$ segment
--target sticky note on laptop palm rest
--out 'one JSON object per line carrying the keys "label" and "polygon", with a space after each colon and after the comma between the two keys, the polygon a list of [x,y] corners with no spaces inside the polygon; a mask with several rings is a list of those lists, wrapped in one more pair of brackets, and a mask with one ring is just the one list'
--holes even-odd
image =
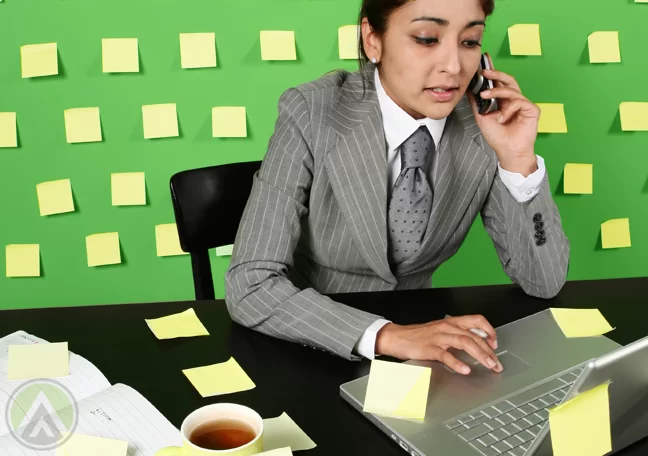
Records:
{"label": "sticky note on laptop palm rest", "polygon": [[69,375],[69,355],[67,342],[49,343],[26,345],[10,345],[8,351],[8,380],[30,379],[37,378],[49,378],[64,377]]}
{"label": "sticky note on laptop palm rest", "polygon": [[426,412],[427,402],[431,376],[431,368],[418,366],[374,360],[371,367],[363,411],[369,413],[384,416],[417,420],[424,420]]}
{"label": "sticky note on laptop palm rest", "polygon": [[607,333],[613,329],[598,309],[576,309],[552,308],[551,311],[554,318],[567,338],[580,337],[588,337],[601,335]]}

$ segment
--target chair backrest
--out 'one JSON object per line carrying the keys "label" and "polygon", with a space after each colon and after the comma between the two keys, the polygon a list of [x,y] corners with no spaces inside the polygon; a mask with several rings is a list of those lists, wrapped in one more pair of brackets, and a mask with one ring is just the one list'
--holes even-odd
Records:
{"label": "chair backrest", "polygon": [[183,250],[191,254],[194,284],[196,299],[215,299],[208,249],[233,244],[240,221],[252,188],[254,174],[260,169],[261,161],[255,161],[209,167],[179,172],[171,177],[170,188],[180,243]]}

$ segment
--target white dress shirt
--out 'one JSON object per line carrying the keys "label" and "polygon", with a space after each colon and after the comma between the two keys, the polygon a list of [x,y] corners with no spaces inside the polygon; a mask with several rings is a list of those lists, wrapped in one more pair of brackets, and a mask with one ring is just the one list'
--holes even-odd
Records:
{"label": "white dress shirt", "polygon": [[[378,71],[376,68],[374,79],[383,120],[383,124],[387,146],[388,202],[391,197],[393,187],[401,171],[400,147],[422,124],[427,127],[438,150],[447,119],[436,120],[428,118],[418,120],[413,118],[395,103],[386,93],[381,83]],[[526,178],[521,174],[505,170],[498,164],[500,178],[511,194],[518,202],[522,203],[530,200],[538,194],[546,171],[543,158],[536,155],[538,169]],[[356,345],[356,353],[369,359],[375,359],[375,343],[377,334],[381,328],[390,321],[379,319],[367,329]],[[434,187],[438,162],[435,155],[430,162],[432,181],[430,185]]]}

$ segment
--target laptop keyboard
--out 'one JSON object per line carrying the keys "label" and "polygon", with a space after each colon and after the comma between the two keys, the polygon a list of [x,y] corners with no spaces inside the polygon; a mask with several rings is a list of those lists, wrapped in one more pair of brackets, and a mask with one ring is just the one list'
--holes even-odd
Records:
{"label": "laptop keyboard", "polygon": [[548,419],[548,408],[555,406],[561,402],[584,368],[579,367],[561,376],[548,381],[496,404],[446,423],[447,427],[477,450],[484,456],[523,456]]}

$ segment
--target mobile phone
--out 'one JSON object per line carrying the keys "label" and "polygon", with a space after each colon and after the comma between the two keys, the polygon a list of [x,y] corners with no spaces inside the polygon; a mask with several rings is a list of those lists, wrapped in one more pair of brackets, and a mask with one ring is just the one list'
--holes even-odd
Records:
{"label": "mobile phone", "polygon": [[485,54],[481,54],[480,65],[476,73],[470,83],[468,89],[474,94],[476,101],[479,114],[483,115],[498,109],[497,100],[493,98],[487,99],[482,98],[480,94],[484,91],[493,89],[494,87],[493,81],[483,76],[483,69],[491,69],[490,63],[488,58]]}

